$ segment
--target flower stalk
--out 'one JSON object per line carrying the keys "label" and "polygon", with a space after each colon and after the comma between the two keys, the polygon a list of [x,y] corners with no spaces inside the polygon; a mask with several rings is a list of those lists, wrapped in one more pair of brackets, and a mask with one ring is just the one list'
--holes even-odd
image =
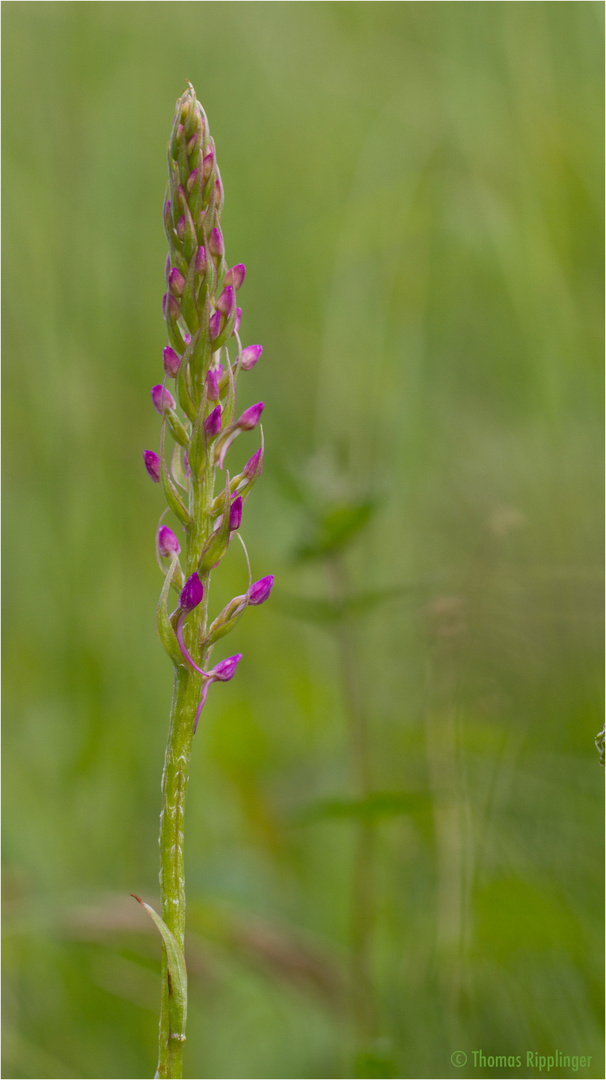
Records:
{"label": "flower stalk", "polygon": [[[151,389],[152,403],[162,420],[159,453],[147,449],[142,455],[148,476],[162,487],[168,510],[174,514],[176,531],[161,523],[156,536],[156,555],[165,576],[157,611],[158,634],[173,664],[174,682],[163,774],[160,825],[161,918],[152,913],[163,937],[163,952],[158,1077],[182,1078],[187,991],[183,953],[185,932],[184,815],[192,741],[212,683],[230,681],[242,656],[238,653],[209,667],[214,644],[233,629],[248,606],[257,606],[267,600],[274,580],[271,575],[249,584],[246,592],[232,600],[208,627],[211,573],[226,554],[233,534],[239,533],[248,496],[262,469],[263,444],[233,481],[226,469],[221,478],[222,492],[215,494],[215,477],[236,437],[257,427],[263,408],[262,401],[244,410],[236,421],[236,384],[240,371],[250,371],[262,353],[261,345],[242,347],[239,335],[241,311],[235,297],[247,273],[242,263],[227,267],[221,223],[224,195],[215,148],[205,113],[191,84],[177,103],[168,152],[168,182],[163,216],[169,251],[165,271],[167,290],[162,303],[168,339],[162,354],[164,381]],[[178,593],[178,607],[169,615],[171,589]]]}

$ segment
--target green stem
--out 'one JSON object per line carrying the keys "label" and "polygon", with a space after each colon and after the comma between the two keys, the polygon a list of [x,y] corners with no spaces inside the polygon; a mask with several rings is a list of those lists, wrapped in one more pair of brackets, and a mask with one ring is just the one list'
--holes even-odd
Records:
{"label": "green stem", "polygon": [[[162,782],[162,806],[160,818],[160,864],[161,916],[178,941],[180,948],[184,948],[186,903],[183,848],[185,802],[196,711],[200,700],[202,676],[189,667],[177,667],[175,671],[173,692]],[[172,1034],[175,1026],[171,1023],[172,1003],[166,949],[163,947],[161,1011],[160,1017],[158,1077],[179,1080],[183,1075],[183,1040]],[[191,522],[187,529],[187,576],[195,570],[209,527],[208,509],[212,498],[214,470],[209,467],[201,479],[192,477],[189,505]],[[210,573],[201,577],[204,590],[203,600],[188,618],[185,628],[186,642],[194,661],[205,668],[210,650],[199,647],[206,633]]]}
{"label": "green stem", "polygon": [[[200,677],[190,669],[178,668],[175,673],[174,687],[162,783],[162,806],[160,826],[160,854],[161,916],[176,938],[182,949],[184,945],[185,913],[185,886],[183,852],[184,813],[193,727],[198,699]],[[182,1078],[182,1041],[171,1037],[171,999],[166,950],[163,948],[162,989],[158,1076],[163,1077]]]}

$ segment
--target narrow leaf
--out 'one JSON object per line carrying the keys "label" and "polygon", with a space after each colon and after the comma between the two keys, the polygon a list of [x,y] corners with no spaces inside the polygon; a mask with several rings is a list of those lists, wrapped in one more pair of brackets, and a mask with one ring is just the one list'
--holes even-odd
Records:
{"label": "narrow leaf", "polygon": [[186,666],[181,650],[168,614],[168,596],[174,573],[179,557],[175,554],[165,577],[157,606],[156,619],[158,634],[163,645],[176,666]]}
{"label": "narrow leaf", "polygon": [[185,1042],[185,1034],[187,1014],[187,975],[184,954],[175,937],[154,909],[134,894],[130,894],[137,900],[150,916],[162,936],[166,951],[170,978],[171,1026],[170,1037]]}

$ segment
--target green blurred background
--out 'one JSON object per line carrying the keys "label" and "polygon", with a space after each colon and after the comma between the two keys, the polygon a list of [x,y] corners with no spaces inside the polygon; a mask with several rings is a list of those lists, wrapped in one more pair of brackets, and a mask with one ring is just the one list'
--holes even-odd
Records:
{"label": "green blurred background", "polygon": [[[186,1076],[210,1078],[528,1076],[526,1050],[593,1056],[585,1076],[602,1077],[602,774],[592,740],[601,725],[602,5],[597,3],[111,3],[9,3],[3,4],[4,234],[4,1077],[146,1077],[155,1071],[160,944],[128,892],[157,903],[159,787],[171,686],[170,666],[154,632],[154,611],[160,583],[152,542],[163,499],[142,468],[141,449],[158,445],[158,422],[148,392],[161,373],[165,154],[176,99],[191,79],[208,114],[226,189],[224,228],[229,262],[245,261],[243,343],[263,343],[264,356],[241,390],[242,405],[265,399],[266,468],[247,506],[244,529],[256,577],[276,573],[272,602],[247,614],[218,656],[245,654],[233,683],[213,688],[194,747],[186,829],[190,989]],[[353,861],[364,829],[373,843],[371,967],[377,1019],[370,1041],[354,1037],[348,1000]],[[367,724],[368,789],[363,800],[353,778],[348,727],[353,709]],[[214,605],[246,586],[243,558],[233,549],[212,586]],[[524,1057],[522,1069],[473,1068],[472,1050]],[[238,465],[257,447],[247,435],[232,453]],[[458,1048],[470,1057],[464,1069],[449,1062]]]}

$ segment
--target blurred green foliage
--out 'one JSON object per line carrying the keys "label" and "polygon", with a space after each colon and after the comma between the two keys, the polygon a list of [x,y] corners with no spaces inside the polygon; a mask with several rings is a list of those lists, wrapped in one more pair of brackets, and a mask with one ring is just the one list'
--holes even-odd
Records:
{"label": "blurred green foliage", "polygon": [[[159,938],[128,892],[156,903],[159,788],[172,675],[153,628],[159,577],[152,544],[162,499],[143,471],[140,450],[157,446],[158,424],[148,392],[161,373],[165,151],[175,101],[190,78],[210,118],[226,190],[224,229],[229,260],[247,263],[242,337],[265,351],[240,400],[265,400],[266,468],[248,504],[243,528],[256,576],[277,575],[271,603],[246,615],[228,644],[245,655],[232,684],[213,688],[194,750],[187,819],[190,1005],[186,1066],[189,1077],[350,1077],[354,1050],[345,1009],[352,843],[357,820],[372,817],[378,846],[373,966],[382,1019],[376,1044],[357,1049],[357,1075],[412,1077],[506,1075],[450,1065],[452,1050],[522,1055],[527,1050],[593,1055],[587,1076],[603,1077],[602,1022],[601,772],[592,741],[601,721],[602,4],[592,3],[10,3],[3,8],[4,231],[4,1077],[143,1077],[153,1075],[159,996]],[[370,730],[373,795],[361,806],[352,785],[334,628],[348,619]],[[214,585],[216,610],[247,582],[237,547]],[[327,573],[333,552],[347,539],[344,561],[357,598],[335,602]],[[241,439],[242,464],[257,445]]]}

